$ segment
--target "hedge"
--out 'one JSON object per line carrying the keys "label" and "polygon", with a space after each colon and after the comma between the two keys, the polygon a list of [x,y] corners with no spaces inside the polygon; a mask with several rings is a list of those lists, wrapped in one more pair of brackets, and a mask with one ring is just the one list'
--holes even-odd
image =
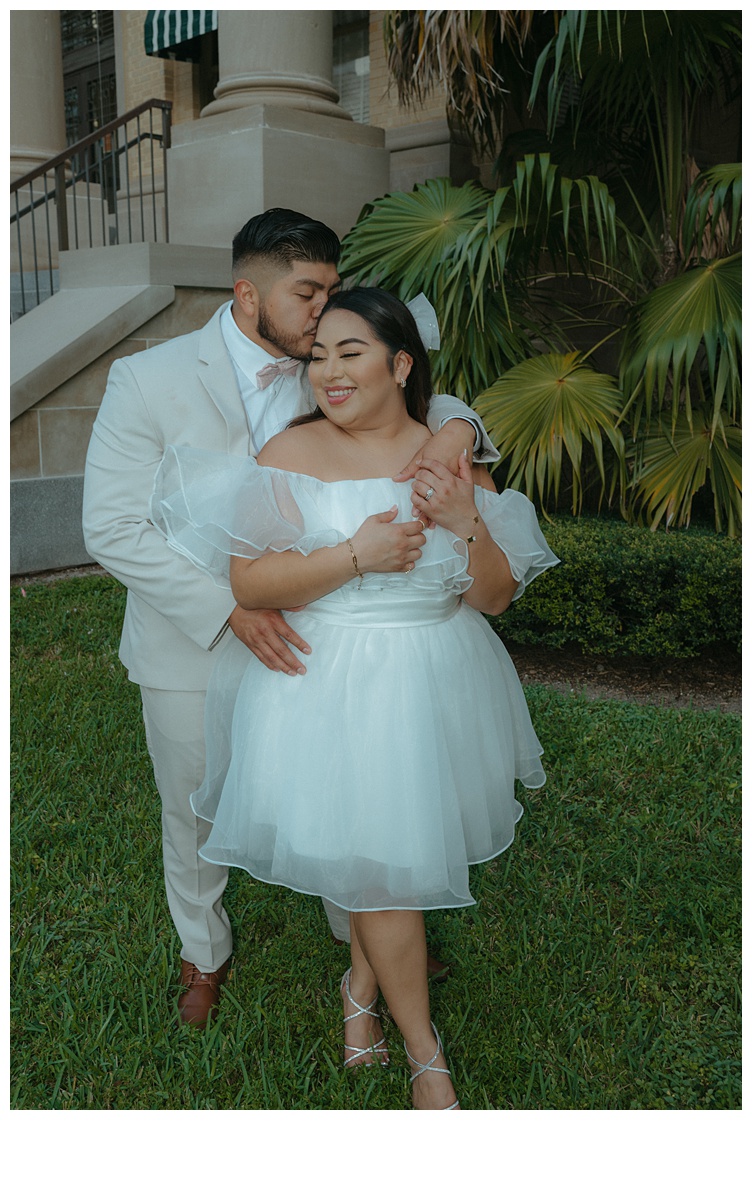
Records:
{"label": "hedge", "polygon": [[604,517],[557,517],[540,523],[551,549],[562,560],[559,566],[546,572],[501,616],[488,619],[501,636],[515,642],[558,648],[575,642],[588,654],[663,656],[682,658],[698,656],[712,648],[741,652],[741,543],[704,529],[650,531]]}

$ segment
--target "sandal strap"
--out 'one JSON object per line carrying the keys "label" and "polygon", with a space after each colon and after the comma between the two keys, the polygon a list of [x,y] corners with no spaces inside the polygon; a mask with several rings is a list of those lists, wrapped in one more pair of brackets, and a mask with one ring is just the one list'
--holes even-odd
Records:
{"label": "sandal strap", "polygon": [[385,1037],[372,1046],[361,1048],[344,1044],[344,1050],[352,1052],[348,1058],[344,1060],[344,1065],[348,1066],[359,1057],[368,1054],[388,1055],[389,1051],[386,1045],[386,1039]]}
{"label": "sandal strap", "polygon": [[410,1062],[419,1068],[411,1077],[410,1084],[411,1084],[424,1073],[428,1071],[450,1075],[450,1071],[446,1068],[438,1068],[433,1065],[436,1060],[443,1049],[441,1039],[435,1026],[431,1022],[431,1027],[437,1041],[437,1048],[434,1054],[427,1064],[420,1064],[407,1050],[406,1043],[404,1043],[405,1052]]}
{"label": "sandal strap", "polygon": [[343,1018],[345,1023],[362,1015],[366,1015],[378,1018],[380,1014],[376,1011],[375,1006],[378,1000],[378,992],[372,1001],[365,1007],[361,1006],[358,1002],[354,1000],[351,994],[349,985],[351,973],[351,968],[348,968],[342,979],[340,987],[344,986],[345,992],[349,1003],[358,1010]]}
{"label": "sandal strap", "polygon": [[[357,1047],[344,1043],[344,1051],[350,1052],[349,1057],[345,1058],[343,1064],[346,1068],[363,1056],[369,1054],[387,1057],[381,1060],[381,1066],[387,1066],[389,1052],[386,1042],[386,1038],[382,1037],[377,1043],[364,1047]],[[380,1015],[375,1007],[378,1000],[378,993],[366,1008],[362,1006],[352,997],[349,986],[352,968],[348,968],[341,981],[340,988],[344,988],[348,1001],[357,1011],[343,1018],[345,1026],[348,1021],[363,1015],[369,1016],[379,1019]]]}

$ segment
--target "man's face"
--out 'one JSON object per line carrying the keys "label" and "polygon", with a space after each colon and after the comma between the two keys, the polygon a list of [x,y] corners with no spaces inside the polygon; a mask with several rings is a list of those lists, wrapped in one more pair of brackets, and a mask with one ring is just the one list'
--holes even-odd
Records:
{"label": "man's face", "polygon": [[267,287],[259,287],[259,306],[255,340],[272,354],[282,354],[301,359],[309,359],[321,312],[330,295],[340,288],[340,280],[335,264],[294,261],[290,272],[279,277]]}

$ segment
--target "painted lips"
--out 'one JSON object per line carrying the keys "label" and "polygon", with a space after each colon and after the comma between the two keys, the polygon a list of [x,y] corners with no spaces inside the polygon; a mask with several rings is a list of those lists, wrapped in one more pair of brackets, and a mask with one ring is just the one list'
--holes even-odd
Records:
{"label": "painted lips", "polygon": [[355,389],[353,388],[349,388],[345,389],[326,389],[326,394],[328,402],[332,405],[337,405],[342,403],[352,395]]}

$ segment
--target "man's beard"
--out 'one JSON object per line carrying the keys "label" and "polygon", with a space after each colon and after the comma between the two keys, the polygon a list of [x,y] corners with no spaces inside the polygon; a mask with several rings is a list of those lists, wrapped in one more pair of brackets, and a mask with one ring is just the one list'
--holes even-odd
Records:
{"label": "man's beard", "polygon": [[288,356],[295,358],[307,360],[311,357],[311,345],[309,340],[291,332],[286,332],[278,328],[271,320],[263,303],[260,302],[257,329],[258,336]]}

